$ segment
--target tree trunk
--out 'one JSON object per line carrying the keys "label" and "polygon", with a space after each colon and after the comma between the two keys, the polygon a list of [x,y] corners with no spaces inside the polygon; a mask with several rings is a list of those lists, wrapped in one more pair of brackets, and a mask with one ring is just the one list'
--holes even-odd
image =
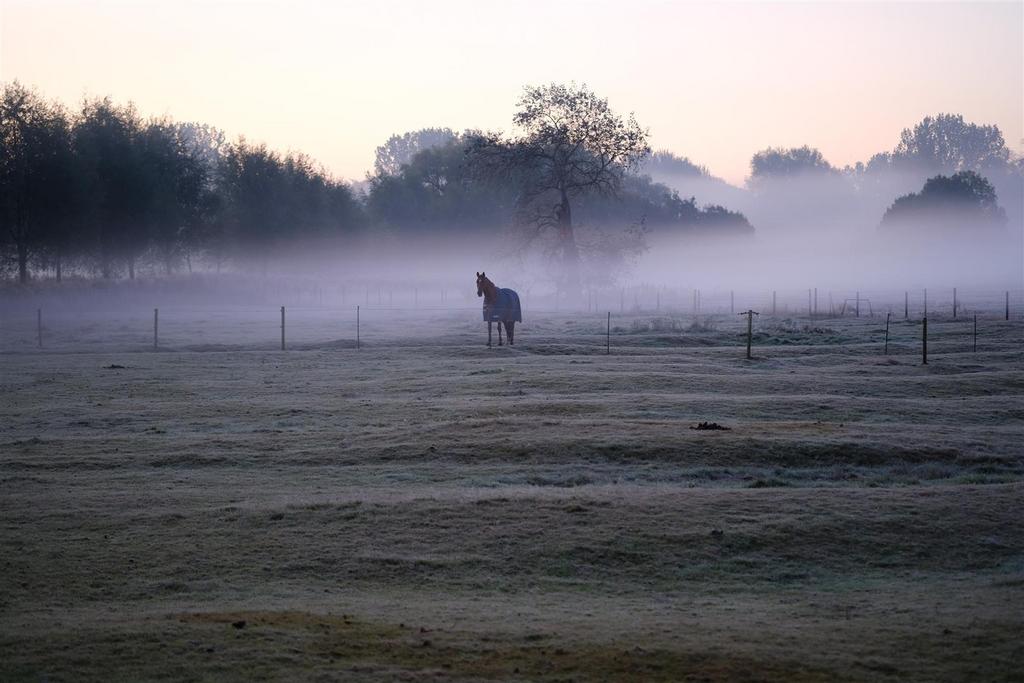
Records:
{"label": "tree trunk", "polygon": [[27,284],[29,278],[29,274],[27,266],[28,256],[28,250],[27,246],[23,241],[17,245],[17,253],[19,276],[19,281],[22,285]]}
{"label": "tree trunk", "polygon": [[563,275],[566,288],[572,295],[576,294],[579,287],[579,252],[574,233],[572,221],[570,201],[566,192],[562,190],[560,203],[557,210],[557,226],[564,270]]}

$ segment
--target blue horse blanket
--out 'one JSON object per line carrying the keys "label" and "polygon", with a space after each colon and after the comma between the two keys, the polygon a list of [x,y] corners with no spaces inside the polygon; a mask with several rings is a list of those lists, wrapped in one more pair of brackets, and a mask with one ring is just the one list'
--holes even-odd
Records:
{"label": "blue horse blanket", "polygon": [[513,289],[501,288],[497,290],[497,300],[489,306],[486,302],[483,307],[483,320],[486,322],[505,322],[507,321],[522,322],[520,302],[518,295]]}

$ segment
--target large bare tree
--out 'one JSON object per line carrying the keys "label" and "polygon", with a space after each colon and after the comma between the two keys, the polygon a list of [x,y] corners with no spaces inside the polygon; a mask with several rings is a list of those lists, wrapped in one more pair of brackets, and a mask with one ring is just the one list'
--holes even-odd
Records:
{"label": "large bare tree", "polygon": [[612,111],[607,101],[584,86],[553,84],[541,86],[526,86],[513,119],[519,134],[507,138],[497,134],[481,136],[474,147],[474,152],[487,168],[511,175],[521,184],[519,211],[525,242],[529,243],[545,236],[552,236],[564,270],[564,280],[570,288],[578,283],[580,254],[573,221],[573,203],[584,194],[618,195],[624,175],[650,153],[647,131],[640,126],[632,114],[624,118]]}

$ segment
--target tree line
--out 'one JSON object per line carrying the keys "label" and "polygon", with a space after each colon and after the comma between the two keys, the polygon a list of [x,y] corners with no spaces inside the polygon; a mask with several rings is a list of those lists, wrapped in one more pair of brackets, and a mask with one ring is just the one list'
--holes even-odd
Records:
{"label": "tree line", "polygon": [[222,132],[208,125],[176,122],[166,117],[144,119],[131,104],[117,104],[109,98],[88,99],[74,112],[16,82],[5,85],[0,100],[0,224],[4,262],[24,284],[33,270],[50,269],[59,281],[69,264],[107,278],[124,275],[134,279],[139,262],[147,262],[169,273],[191,266],[198,255],[218,267],[230,259],[262,259],[291,239],[328,237],[360,228],[366,218],[352,187],[331,177],[310,158],[301,154],[282,154],[243,139],[229,143]]}
{"label": "tree line", "polygon": [[[4,84],[0,105],[0,247],[4,270],[26,283],[33,272],[51,271],[58,281],[69,267],[105,278],[133,277],[142,262],[169,274],[202,261],[205,268],[244,264],[259,269],[288,248],[361,236],[446,231],[508,236],[517,248],[542,248],[570,271],[578,271],[582,257],[621,259],[643,248],[643,231],[651,223],[689,230],[752,231],[745,217],[719,206],[705,208],[638,173],[639,161],[648,154],[647,133],[633,119],[622,119],[586,87],[552,85],[526,89],[515,118],[524,135],[507,138],[495,133],[428,129],[394,136],[378,149],[373,171],[361,189],[333,177],[307,155],[280,153],[242,138],[230,143],[216,127],[161,117],[144,119],[132,104],[118,104],[108,97],[87,99],[74,111],[16,82]],[[540,125],[552,116],[560,117],[558,125]]]}
{"label": "tree line", "polygon": [[357,237],[451,234],[502,241],[514,251],[541,253],[567,286],[610,278],[646,247],[646,235],[653,230],[716,235],[749,235],[754,231],[744,212],[761,224],[823,226],[830,218],[891,226],[951,217],[962,224],[1007,222],[997,196],[1008,198],[1012,221],[1017,224],[1024,164],[1010,153],[997,126],[978,126],[950,113],[928,118],[903,132],[896,148],[850,167],[836,168],[814,147],[771,148],[755,153],[745,189],[728,185],[697,164],[666,151],[651,152],[647,132],[632,115],[623,117],[585,86],[554,84],[525,88],[514,113],[515,133],[430,128],[394,136],[377,148],[374,167],[364,183],[352,185],[333,177],[305,154],[283,154],[242,138],[229,142],[217,127],[160,117],[144,119],[133,105],[92,97],[73,111],[14,81],[4,85],[0,102],[0,271],[26,283],[32,273],[51,272],[58,281],[68,268],[106,278],[134,277],[140,263],[169,274],[201,263],[203,268],[245,267],[265,270],[276,257],[296,246],[334,246]]}

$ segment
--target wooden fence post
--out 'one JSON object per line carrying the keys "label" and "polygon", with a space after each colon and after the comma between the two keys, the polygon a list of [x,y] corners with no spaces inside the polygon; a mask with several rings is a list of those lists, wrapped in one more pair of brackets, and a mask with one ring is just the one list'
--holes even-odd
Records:
{"label": "wooden fence post", "polygon": [[42,348],[43,345],[42,340],[42,323],[41,308],[37,308],[37,335],[38,347]]}
{"label": "wooden fence post", "polygon": [[284,351],[286,347],[285,346],[285,307],[281,306],[280,312],[281,316],[281,350]]}
{"label": "wooden fence post", "polygon": [[1005,294],[1005,321],[1009,321],[1010,317],[1009,296],[1009,291],[1007,290]]}
{"label": "wooden fence post", "polygon": [[158,347],[158,308],[154,308],[153,335],[153,347],[155,351]]}
{"label": "wooden fence post", "polygon": [[606,355],[610,355],[610,310],[607,314],[606,342]]}
{"label": "wooden fence post", "polygon": [[730,314],[734,314],[735,313],[734,308],[734,290],[730,290]]}
{"label": "wooden fence post", "polygon": [[357,304],[357,329],[356,348],[359,349],[360,347],[360,308]]}
{"label": "wooden fence post", "polygon": [[776,291],[773,290],[772,295],[772,315],[776,315]]}
{"label": "wooden fence post", "polygon": [[923,327],[922,328],[922,364],[927,364],[927,317],[925,316],[922,320]]}
{"label": "wooden fence post", "polygon": [[973,319],[973,351],[977,353],[977,314],[974,314]]}
{"label": "wooden fence post", "polygon": [[953,289],[953,319],[956,320],[957,318],[958,301],[957,300],[957,289],[955,286]]}
{"label": "wooden fence post", "polygon": [[889,330],[889,326],[890,322],[891,312],[888,312],[886,317],[885,340],[885,348],[884,353],[886,356],[888,352]]}
{"label": "wooden fence post", "polygon": [[909,296],[907,291],[905,289],[905,309],[904,318],[905,320],[909,318]]}
{"label": "wooden fence post", "polygon": [[751,351],[752,343],[752,316],[760,313],[749,310],[738,315],[746,315],[748,318],[748,328],[746,352],[746,359],[752,359]]}

